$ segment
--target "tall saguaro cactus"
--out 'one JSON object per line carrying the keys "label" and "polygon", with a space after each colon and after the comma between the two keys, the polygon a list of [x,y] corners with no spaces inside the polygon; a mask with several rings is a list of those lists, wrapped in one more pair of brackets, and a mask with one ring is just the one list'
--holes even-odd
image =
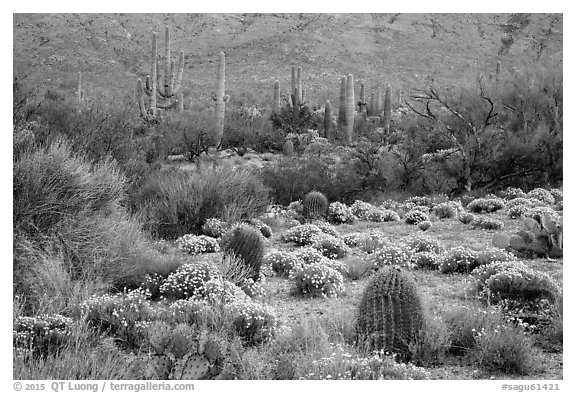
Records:
{"label": "tall saguaro cactus", "polygon": [[[160,74],[158,62],[157,32],[153,32],[152,39],[151,68],[150,74],[146,78],[146,82],[145,87],[139,78],[137,85],[137,91],[138,99],[141,115],[146,118],[155,118],[158,113],[157,109],[167,109],[178,108],[178,110],[183,110],[183,96],[181,92],[184,64],[184,52],[180,51],[178,67],[171,58],[170,39],[169,27],[165,28],[165,61],[163,74]],[[147,106],[144,98],[144,94],[149,97]]]}
{"label": "tall saguaro cactus", "polygon": [[279,114],[280,112],[280,83],[277,79],[274,83],[274,88],[273,103],[272,110],[273,114]]}
{"label": "tall saguaro cactus", "polygon": [[353,139],[353,131],[355,110],[354,91],[354,82],[352,73],[347,75],[346,82],[346,103],[345,107],[346,123],[346,134],[347,142],[351,143]]}
{"label": "tall saguaro cactus", "polygon": [[216,148],[220,147],[223,135],[225,110],[226,103],[229,99],[229,95],[225,95],[225,56],[224,52],[220,52],[219,57],[219,61],[217,67],[216,84],[215,93],[212,95],[215,102],[215,123],[214,144]]}
{"label": "tall saguaro cactus", "polygon": [[383,109],[382,96],[381,90],[380,86],[377,86],[375,98],[375,106],[373,116],[380,116]]}
{"label": "tall saguaro cactus", "polygon": [[332,131],[332,112],[331,105],[330,101],[326,101],[324,115],[324,128],[325,138],[329,140],[330,142],[333,138]]}
{"label": "tall saguaro cactus", "polygon": [[390,128],[391,112],[391,88],[389,84],[387,84],[385,88],[385,94],[384,105],[383,109],[382,120],[384,124],[384,128],[386,132],[388,132]]}
{"label": "tall saguaro cactus", "polygon": [[346,125],[346,97],[347,79],[345,76],[341,78],[340,89],[339,111],[338,116],[338,130],[341,134],[345,131]]}
{"label": "tall saguaro cactus", "polygon": [[304,103],[304,98],[305,94],[302,85],[302,71],[301,67],[292,66],[291,74],[292,78],[291,87],[292,85],[292,100],[293,106],[295,110],[299,110],[299,106]]}

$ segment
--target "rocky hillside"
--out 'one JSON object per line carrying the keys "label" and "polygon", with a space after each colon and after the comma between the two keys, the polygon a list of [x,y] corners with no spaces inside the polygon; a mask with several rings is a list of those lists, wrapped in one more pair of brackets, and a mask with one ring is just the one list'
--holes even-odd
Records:
{"label": "rocky hillside", "polygon": [[163,28],[168,25],[171,29],[173,58],[178,50],[185,51],[186,61],[184,85],[198,103],[206,101],[212,89],[218,52],[223,51],[227,54],[227,89],[234,99],[258,104],[267,101],[272,92],[272,81],[279,78],[284,91],[290,82],[290,67],[297,64],[303,68],[305,86],[310,101],[338,100],[340,76],[353,72],[356,80],[365,80],[369,88],[379,84],[390,83],[395,90],[421,86],[430,81],[457,83],[464,79],[472,79],[479,73],[492,73],[498,59],[504,67],[512,67],[531,62],[562,65],[563,19],[561,14],[15,14],[13,18],[14,71],[24,75],[42,89],[50,89],[65,95],[74,93],[78,71],[82,71],[87,96],[133,97],[137,77],[144,77],[149,71],[151,32],[159,31],[159,53],[164,54]]}

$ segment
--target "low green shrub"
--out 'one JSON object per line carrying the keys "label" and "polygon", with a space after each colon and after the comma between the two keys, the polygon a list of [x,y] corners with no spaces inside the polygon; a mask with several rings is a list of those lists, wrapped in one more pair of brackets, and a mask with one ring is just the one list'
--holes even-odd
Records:
{"label": "low green shrub", "polygon": [[410,211],[406,213],[404,218],[406,223],[409,224],[416,225],[424,221],[429,221],[429,219],[428,215],[420,210],[410,210]]}
{"label": "low green shrub", "polygon": [[319,297],[325,297],[329,298],[341,296],[344,292],[344,282],[342,274],[326,265],[322,263],[313,263],[302,266],[298,266],[292,270],[291,277],[295,284],[295,292],[306,296]]}

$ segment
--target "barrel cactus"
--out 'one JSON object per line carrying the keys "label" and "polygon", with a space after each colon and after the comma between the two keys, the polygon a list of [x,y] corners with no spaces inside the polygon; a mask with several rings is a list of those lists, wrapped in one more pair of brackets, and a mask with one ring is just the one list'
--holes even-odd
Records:
{"label": "barrel cactus", "polygon": [[225,235],[222,243],[222,249],[226,252],[234,254],[237,257],[244,261],[245,264],[251,268],[252,272],[250,278],[255,282],[259,280],[260,276],[260,270],[264,254],[264,239],[260,231],[247,225],[238,225]]}
{"label": "barrel cactus", "polygon": [[319,192],[315,191],[311,191],[306,195],[304,199],[303,204],[304,209],[303,214],[306,219],[311,219],[326,218],[328,211],[328,207],[329,205],[326,196]]}
{"label": "barrel cactus", "polygon": [[381,350],[381,349],[397,353],[402,360],[410,360],[410,344],[414,342],[423,326],[424,318],[423,309],[416,285],[413,279],[401,270],[395,267],[380,270],[366,287],[359,305],[357,320],[357,330],[359,335],[366,343],[370,349]]}

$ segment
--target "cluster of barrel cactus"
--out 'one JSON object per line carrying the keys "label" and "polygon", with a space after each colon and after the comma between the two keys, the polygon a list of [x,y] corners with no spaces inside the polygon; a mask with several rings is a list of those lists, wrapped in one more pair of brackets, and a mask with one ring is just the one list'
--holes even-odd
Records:
{"label": "cluster of barrel cactus", "polygon": [[423,326],[424,316],[422,304],[414,280],[399,268],[392,267],[381,270],[377,273],[365,288],[358,308],[357,321],[357,329],[360,336],[370,349],[387,350],[398,354],[401,359],[410,359],[410,346],[417,338]]}
{"label": "cluster of barrel cactus", "polygon": [[159,321],[155,321],[148,326],[148,343],[150,347],[150,354],[143,356],[139,356],[130,363],[128,373],[132,379],[188,380],[214,379],[222,372],[225,357],[226,347],[215,339],[203,336],[188,325],[178,325],[174,327],[167,323]]}
{"label": "cluster of barrel cactus", "polygon": [[493,243],[496,247],[514,250],[519,252],[551,257],[562,257],[563,253],[563,224],[553,219],[549,212],[544,212],[539,218],[539,220],[530,217],[524,218],[524,229],[520,230],[516,235],[510,236],[503,234],[498,234],[494,236]]}

